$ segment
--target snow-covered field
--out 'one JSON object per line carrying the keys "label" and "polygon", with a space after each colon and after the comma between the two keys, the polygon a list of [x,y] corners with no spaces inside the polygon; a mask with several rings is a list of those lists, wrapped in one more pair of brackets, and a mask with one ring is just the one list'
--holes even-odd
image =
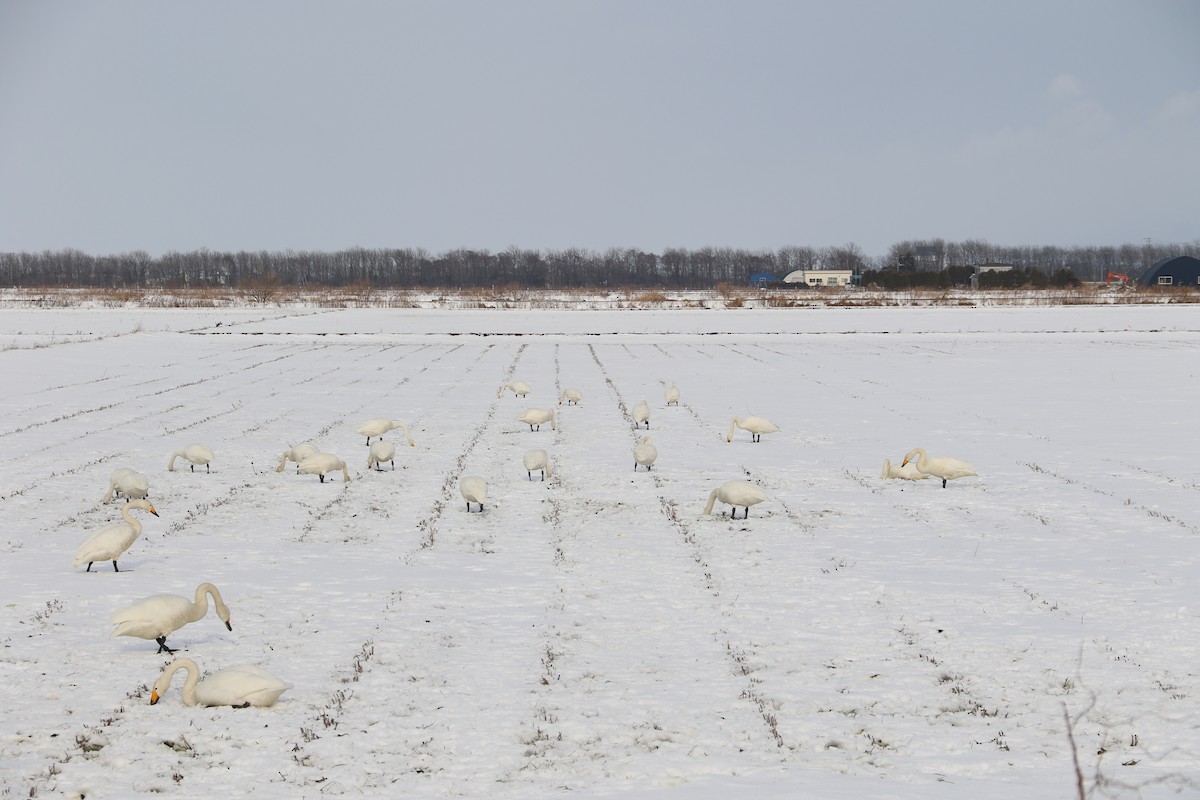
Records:
{"label": "snow-covered field", "polygon": [[[1181,307],[565,312],[280,309],[1,311],[0,627],[0,796],[174,797],[570,797],[1061,798],[1076,794],[1068,714],[1085,782],[1113,796],[1200,796],[1199,479],[1194,451],[1200,429],[1200,309]],[[167,638],[206,670],[256,663],[295,685],[273,708],[185,707],[176,683],[154,707],[148,690],[170,658],[141,638],[109,638],[111,611],[153,593],[191,594],[202,580],[216,583],[233,612],[231,632],[212,613]],[[157,513],[118,564],[72,569],[72,556],[89,532],[119,519],[118,503],[100,504],[115,467],[144,472]],[[973,462],[981,476],[952,482],[880,480],[881,463],[918,446]],[[397,448],[396,471],[368,472],[360,423],[375,416],[405,421],[417,446]],[[349,462],[351,483],[275,471],[282,450],[308,439]],[[702,513],[711,488],[742,477],[769,493],[746,521]],[[652,472],[634,471],[631,409],[645,398],[659,458]],[[198,441],[216,450],[212,471],[165,470],[171,452]],[[768,416],[783,429],[754,444],[743,430],[725,442],[732,415]],[[457,483],[473,473],[490,483],[485,513],[467,513]],[[551,452],[553,478],[528,481],[520,456],[533,447]],[[515,419],[528,407],[554,407],[558,426],[534,431]],[[496,388],[518,378],[534,386],[525,400]],[[581,406],[556,404],[566,386],[583,390]],[[675,379],[681,404],[667,408],[663,390]]]}

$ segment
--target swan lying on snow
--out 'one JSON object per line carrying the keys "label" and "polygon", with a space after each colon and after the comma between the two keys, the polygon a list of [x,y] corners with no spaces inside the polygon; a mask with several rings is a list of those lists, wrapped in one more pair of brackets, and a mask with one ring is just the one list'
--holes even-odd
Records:
{"label": "swan lying on snow", "polygon": [[214,457],[213,451],[207,446],[203,444],[190,444],[182,450],[175,451],[172,455],[168,465],[168,471],[173,471],[175,460],[181,457],[190,462],[191,471],[193,472],[196,465],[205,465],[207,473],[211,471],[210,464]]}
{"label": "swan lying on snow", "polygon": [[635,472],[639,465],[644,466],[649,472],[657,457],[657,451],[651,436],[644,436],[639,441],[634,450],[635,466]]}
{"label": "swan lying on snow", "polygon": [[131,512],[135,509],[146,510],[158,517],[157,511],[148,500],[132,500],[122,507],[120,512],[124,522],[110,525],[100,529],[86,539],[75,555],[73,566],[78,567],[86,562],[89,573],[94,562],[112,560],[115,572],[120,572],[116,561],[132,544],[142,532],[142,523],[132,516]]}
{"label": "swan lying on snow", "polygon": [[501,397],[506,389],[511,389],[515,396],[526,397],[532,390],[531,386],[527,383],[519,380],[516,381],[502,383],[497,392],[497,398]]}
{"label": "swan lying on snow", "polygon": [[726,483],[713,490],[710,494],[704,513],[711,514],[715,501],[719,500],[733,507],[731,514],[732,519],[737,519],[736,508],[740,506],[745,508],[745,518],[748,518],[749,507],[764,501],[768,499],[766,493],[760,488],[746,481],[740,480],[734,480]]}
{"label": "swan lying on snow", "polygon": [[397,429],[402,429],[409,446],[415,448],[415,444],[410,435],[407,427],[403,422],[382,418],[374,418],[362,424],[355,432],[367,437],[367,443],[368,447],[372,437],[382,437],[384,433]]}
{"label": "swan lying on snow", "polygon": [[176,652],[166,645],[166,637],[171,633],[188,624],[202,619],[208,611],[208,597],[211,596],[218,616],[225,624],[226,628],[231,631],[230,612],[215,584],[204,582],[197,587],[194,601],[180,595],[164,594],[151,596],[118,610],[111,615],[110,620],[115,627],[109,638],[129,636],[156,641],[159,645],[158,654],[164,651],[171,653]]}
{"label": "swan lying on snow", "polygon": [[379,464],[386,462],[390,463],[394,472],[395,468],[394,462],[395,454],[395,446],[391,443],[380,439],[370,445],[367,466],[368,469],[374,468],[379,471],[383,471]]}
{"label": "swan lying on snow", "polygon": [[344,482],[350,482],[347,466],[343,460],[332,454],[320,453],[304,460],[298,466],[298,472],[304,474],[317,474],[323,483],[325,479],[325,474],[341,469],[344,476]]}
{"label": "swan lying on snow", "polygon": [[556,430],[554,410],[550,409],[531,408],[527,410],[517,419],[530,425],[531,430],[540,430],[540,425],[548,422],[551,424],[552,430]]}
{"label": "swan lying on snow", "polygon": [[582,392],[576,388],[568,388],[562,391],[559,401],[560,405],[564,403],[577,405],[582,399]]}
{"label": "swan lying on snow", "polygon": [[483,478],[476,476],[466,476],[461,479],[460,484],[460,492],[466,501],[468,514],[471,510],[471,503],[475,503],[479,504],[479,510],[482,514],[483,508],[483,504],[486,499],[487,491],[487,483]]}
{"label": "swan lying on snow", "polygon": [[133,499],[144,499],[148,497],[148,479],[142,474],[130,468],[118,468],[110,475],[110,486],[102,501],[105,505],[116,495],[124,495],[127,501]]}
{"label": "swan lying on snow", "polygon": [[283,453],[279,465],[275,472],[282,472],[285,466],[288,461],[295,462],[297,465],[305,459],[319,453],[318,448],[310,442],[305,442],[294,446]]}
{"label": "swan lying on snow", "polygon": [[735,426],[751,432],[753,442],[761,442],[761,434],[779,432],[779,427],[772,422],[764,418],[755,416],[740,417],[736,416],[732,418],[726,443],[731,442]]}
{"label": "swan lying on snow", "polygon": [[881,479],[923,480],[929,478],[928,474],[922,473],[918,470],[915,461],[902,466],[893,466],[888,458],[883,461],[883,470],[881,475]]}
{"label": "swan lying on snow", "polygon": [[536,470],[542,473],[541,479],[544,480],[551,475],[548,452],[543,449],[525,451],[523,458],[523,463],[527,471],[527,476],[531,481],[532,477],[531,473]]}
{"label": "swan lying on snow", "polygon": [[631,414],[635,423],[635,427],[640,427],[641,423],[645,423],[647,430],[650,426],[649,420],[650,416],[650,412],[648,404],[645,400],[641,400],[633,408]]}
{"label": "swan lying on snow", "polygon": [[905,467],[917,456],[914,462],[917,468],[921,473],[934,476],[942,479],[943,488],[946,488],[948,480],[971,476],[977,476],[975,469],[970,463],[954,458],[945,456],[929,458],[925,450],[919,447],[913,449],[905,456],[901,466]]}
{"label": "swan lying on snow", "polygon": [[675,381],[672,382],[671,386],[667,388],[665,392],[666,404],[669,405],[678,405],[679,401],[680,393]]}
{"label": "swan lying on snow", "polygon": [[183,703],[188,706],[202,706],[265,707],[273,705],[282,694],[293,687],[258,667],[250,665],[236,666],[207,675],[202,681],[199,677],[199,668],[193,660],[186,658],[178,658],[166,667],[152,689],[150,703],[155,705],[169,688],[175,672],[181,669],[186,670],[187,676],[182,689]]}

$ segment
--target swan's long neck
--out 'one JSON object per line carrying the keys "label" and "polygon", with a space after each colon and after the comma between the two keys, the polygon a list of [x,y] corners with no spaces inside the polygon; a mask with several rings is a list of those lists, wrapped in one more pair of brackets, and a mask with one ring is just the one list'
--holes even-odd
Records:
{"label": "swan's long neck", "polygon": [[140,535],[142,528],[140,521],[133,517],[131,512],[132,512],[131,504],[128,503],[121,508],[121,515],[125,522],[129,524],[134,531],[136,535]]}
{"label": "swan's long neck", "polygon": [[199,668],[195,662],[187,658],[178,658],[166,668],[159,680],[155,685],[152,695],[152,702],[157,702],[160,687],[164,693],[169,686],[176,671],[182,669],[186,671],[187,676],[182,688],[182,698],[185,705],[190,706],[196,706],[196,687],[199,681]]}
{"label": "swan's long neck", "polygon": [[175,462],[178,457],[184,457],[184,451],[175,451],[172,455],[169,462],[168,467],[168,471],[173,471]]}
{"label": "swan's long neck", "polygon": [[284,469],[287,461],[292,452],[293,451],[289,450],[284,452],[281,458],[279,465],[276,470],[276,472],[282,472]]}
{"label": "swan's long neck", "polygon": [[404,423],[397,421],[393,423],[393,429],[397,428],[401,429],[404,433],[406,440],[410,447],[415,446],[408,429]]}
{"label": "swan's long neck", "polygon": [[906,458],[905,462],[913,461],[912,456],[916,454],[917,458],[915,461],[918,471],[925,472],[928,465],[928,460],[926,451],[922,448],[914,448]]}
{"label": "swan's long neck", "polygon": [[348,468],[343,461],[342,468],[344,478],[344,482],[350,482],[350,477],[348,473]]}
{"label": "swan's long neck", "polygon": [[196,588],[195,599],[189,621],[194,622],[198,621],[206,615],[208,606],[208,597],[211,596],[215,607],[220,611],[224,610],[226,616],[228,612],[220,593],[216,586],[210,583],[203,583]]}
{"label": "swan's long neck", "polygon": [[735,425],[741,422],[740,418],[735,416],[731,420],[729,431],[727,437],[727,441],[731,440],[734,433]]}
{"label": "swan's long neck", "polygon": [[718,488],[711,491],[704,513],[707,514],[711,513],[718,495],[719,489]]}

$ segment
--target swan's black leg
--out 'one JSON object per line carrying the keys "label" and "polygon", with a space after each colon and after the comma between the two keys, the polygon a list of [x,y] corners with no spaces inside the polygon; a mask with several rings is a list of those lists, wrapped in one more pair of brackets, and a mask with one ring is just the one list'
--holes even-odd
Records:
{"label": "swan's black leg", "polygon": [[194,473],[194,464],[191,464],[190,467],[191,472]]}
{"label": "swan's black leg", "polygon": [[207,465],[206,466],[206,473],[210,474],[211,472],[211,465],[209,464]]}
{"label": "swan's black leg", "polygon": [[530,470],[527,470],[527,480],[531,481],[532,479]]}
{"label": "swan's black leg", "polygon": [[947,488],[947,480],[945,479],[944,478],[942,482],[943,484],[943,488]]}
{"label": "swan's black leg", "polygon": [[118,568],[116,559],[113,559],[113,563],[114,569],[115,572],[119,572],[119,568]]}
{"label": "swan's black leg", "polygon": [[159,645],[159,649],[156,654],[159,653],[166,652],[173,655],[176,651],[173,649],[166,646],[165,641],[165,636],[156,637],[156,641]]}
{"label": "swan's black leg", "polygon": [[251,703],[247,700],[244,704],[230,706],[233,708],[238,709],[244,709],[250,707]]}
{"label": "swan's black leg", "polygon": [[84,571],[89,573],[94,562],[89,562],[88,565],[87,569]]}
{"label": "swan's black leg", "polygon": [[322,473],[319,477],[320,482],[324,483],[324,476]]}

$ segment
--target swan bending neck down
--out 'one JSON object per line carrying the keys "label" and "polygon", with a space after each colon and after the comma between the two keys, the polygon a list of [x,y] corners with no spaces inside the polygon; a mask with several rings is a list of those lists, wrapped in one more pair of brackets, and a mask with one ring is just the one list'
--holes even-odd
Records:
{"label": "swan bending neck down", "polygon": [[374,418],[362,424],[355,432],[368,437],[365,444],[369,446],[373,437],[381,437],[390,430],[401,429],[405,436],[407,443],[411,448],[416,446],[410,435],[409,430],[403,422],[384,418]]}
{"label": "swan bending neck down", "polygon": [[657,457],[657,451],[651,436],[644,436],[639,441],[634,450],[635,464],[634,468],[636,472],[639,465],[646,467],[647,471],[650,471]]}
{"label": "swan bending neck down", "polygon": [[917,468],[921,473],[934,476],[942,479],[943,488],[946,488],[948,480],[977,475],[974,467],[969,463],[955,458],[943,456],[929,458],[925,450],[918,447],[906,454],[902,462],[902,467],[906,466],[917,457],[914,462]]}
{"label": "swan bending neck down", "polygon": [[710,494],[704,513],[711,514],[715,501],[719,500],[732,506],[731,519],[737,519],[736,509],[740,506],[745,508],[745,518],[748,519],[749,507],[762,502],[768,499],[766,493],[760,488],[746,481],[738,480],[732,480],[714,489]]}
{"label": "swan bending neck down", "polygon": [[910,462],[905,466],[892,465],[889,459],[885,459],[883,463],[883,467],[881,479],[889,479],[922,480],[927,479],[930,475],[920,472],[917,468],[915,462]]}
{"label": "swan bending neck down", "polygon": [[368,471],[373,468],[378,471],[382,471],[381,464],[386,462],[391,464],[392,470],[395,470],[394,460],[395,456],[395,448],[392,443],[380,439],[370,445],[367,466]]}
{"label": "swan bending neck down", "polygon": [[511,389],[515,396],[525,397],[532,391],[532,387],[527,383],[520,380],[502,383],[497,392],[497,398],[501,397],[506,389]]}
{"label": "swan bending neck down", "polygon": [[148,497],[148,479],[140,473],[130,468],[118,468],[110,475],[110,485],[108,491],[102,500],[106,505],[116,495],[124,495],[127,501],[134,499],[144,499]]}
{"label": "swan bending neck down", "polygon": [[641,399],[633,408],[631,414],[635,424],[635,428],[639,428],[643,422],[648,430],[650,427],[650,410],[647,401]]}
{"label": "swan bending neck down", "polygon": [[350,482],[347,466],[343,460],[332,454],[320,453],[306,459],[299,464],[298,471],[304,474],[318,474],[321,483],[325,482],[325,474],[338,470],[343,470],[344,482]]}
{"label": "swan bending neck down", "polygon": [[258,667],[250,665],[236,666],[213,673],[200,680],[198,664],[189,658],[178,658],[166,667],[152,689],[150,704],[155,705],[169,688],[175,672],[183,668],[188,674],[182,689],[183,703],[188,706],[230,706],[242,708],[251,706],[264,707],[273,705],[282,694],[293,686]]}
{"label": "swan bending neck down", "polygon": [[542,481],[551,476],[551,469],[547,450],[541,449],[526,451],[523,456],[523,463],[527,471],[527,479],[532,480],[532,471],[540,471]]}
{"label": "swan bending neck down", "polygon": [[530,426],[531,430],[540,430],[540,425],[549,422],[551,425],[552,430],[556,430],[556,424],[554,411],[550,409],[529,408],[517,420],[524,422]]}
{"label": "swan bending neck down", "polygon": [[560,405],[564,403],[577,405],[582,399],[582,392],[576,388],[565,388],[560,396],[559,403]]}
{"label": "swan bending neck down", "polygon": [[213,451],[208,446],[201,444],[192,444],[173,453],[168,464],[168,471],[174,471],[174,464],[177,458],[183,458],[189,462],[192,473],[196,465],[204,465],[207,472],[211,472],[211,462],[215,457]]}
{"label": "swan bending neck down", "polygon": [[157,653],[175,653],[166,644],[166,637],[174,631],[190,623],[198,621],[206,615],[208,608],[208,599],[211,595],[217,614],[228,630],[232,631],[230,610],[225,604],[217,587],[205,581],[196,588],[194,601],[180,595],[164,594],[148,597],[113,613],[109,619],[115,627],[109,637],[126,636],[155,640],[159,646]]}
{"label": "swan bending neck down", "polygon": [[120,512],[124,522],[106,526],[95,532],[85,540],[77,552],[72,565],[76,568],[86,562],[89,573],[94,562],[112,560],[115,572],[119,572],[117,560],[132,544],[142,532],[142,523],[132,516],[131,512],[135,509],[145,510],[156,516],[159,514],[148,500],[132,500],[122,507]]}
{"label": "swan bending neck down", "polygon": [[731,442],[735,426],[751,432],[753,442],[761,442],[761,434],[779,432],[779,427],[769,420],[755,416],[739,417],[735,416],[731,420],[726,442]]}
{"label": "swan bending neck down", "polygon": [[275,472],[282,472],[287,462],[291,461],[296,463],[298,468],[299,463],[311,456],[320,453],[315,445],[309,442],[305,442],[294,446],[283,453],[279,465]]}
{"label": "swan bending neck down", "polygon": [[479,506],[479,512],[482,513],[483,509],[483,504],[486,499],[487,493],[487,483],[483,478],[476,476],[465,476],[460,483],[460,492],[466,501],[467,505],[467,512],[471,513],[471,504],[476,502]]}

